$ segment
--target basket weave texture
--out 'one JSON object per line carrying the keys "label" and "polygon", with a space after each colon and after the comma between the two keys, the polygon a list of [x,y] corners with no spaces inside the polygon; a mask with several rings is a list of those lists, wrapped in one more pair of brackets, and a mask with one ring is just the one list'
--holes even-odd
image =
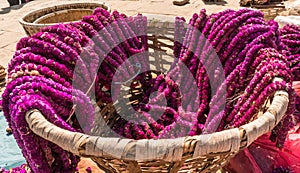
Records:
{"label": "basket weave texture", "polygon": [[263,9],[258,9],[264,13],[264,17],[266,21],[267,21],[275,19],[275,17],[280,15],[280,14],[286,10],[285,8],[267,8]]}
{"label": "basket weave texture", "polygon": [[257,9],[264,13],[264,17],[266,21],[272,20],[277,16],[281,14],[282,12],[286,11],[285,4],[281,2],[270,2],[270,3],[262,5],[252,5],[251,8]]}
{"label": "basket weave texture", "polygon": [[[284,91],[278,91],[274,95],[264,106],[258,118],[249,123],[238,128],[231,129],[206,135],[190,136],[172,139],[160,139],[156,140],[152,139],[137,140],[112,137],[111,138],[95,136],[91,136],[76,132],[71,132],[60,128],[48,122],[38,110],[32,110],[26,113],[26,119],[32,131],[36,134],[58,145],[64,149],[82,157],[91,157],[98,165],[102,169],[106,172],[172,172],[214,172],[223,166],[238,152],[249,145],[260,136],[270,131],[283,117],[288,105],[288,94]],[[166,71],[172,63],[174,23],[157,20],[148,20],[149,59],[154,71]],[[95,103],[99,114],[105,120],[106,124],[110,124],[114,122],[116,109],[111,105],[104,105],[101,103]],[[97,129],[101,131],[102,125]],[[128,96],[133,97],[134,95]]]}
{"label": "basket weave texture", "polygon": [[74,3],[52,6],[32,11],[24,15],[19,21],[20,23],[23,27],[27,35],[31,35],[40,31],[40,29],[47,26],[51,26],[57,23],[66,22],[78,21],[79,20],[84,16],[92,14],[93,10],[98,7],[102,7],[108,11],[110,11],[110,7],[106,5],[103,3],[97,2],[99,3]]}
{"label": "basket weave texture", "polygon": [[[6,81],[6,75],[7,75],[6,71],[4,67],[0,65],[0,88],[4,87],[6,83],[5,79]],[[1,92],[1,88],[0,90]]]}

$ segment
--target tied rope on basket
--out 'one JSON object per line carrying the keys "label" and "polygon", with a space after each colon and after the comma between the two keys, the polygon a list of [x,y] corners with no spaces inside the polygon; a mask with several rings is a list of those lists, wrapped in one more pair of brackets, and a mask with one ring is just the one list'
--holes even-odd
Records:
{"label": "tied rope on basket", "polygon": [[[0,67],[0,92],[2,92],[2,90],[6,83],[6,76],[7,74],[5,69],[1,64]],[[0,112],[2,109],[2,99],[0,96]]]}
{"label": "tied rope on basket", "polygon": [[0,65],[0,88],[4,87],[6,83],[6,72],[4,67]]}
{"label": "tied rope on basket", "polygon": [[[276,92],[280,97],[285,90],[288,94],[289,105],[285,105],[287,98],[283,102],[274,99],[275,104],[266,112],[271,115],[283,114],[287,106],[286,114],[280,122],[272,134],[272,140],[276,141],[278,148],[283,146],[287,132],[292,125],[294,106],[294,93],[292,87],[292,74],[280,38],[278,25],[275,21],[265,22],[261,12],[248,9],[243,9],[238,11],[227,10],[207,16],[205,9],[198,14],[194,14],[189,22],[189,27],[185,29],[185,19],[177,17],[175,21],[174,42],[174,54],[175,58],[170,71],[166,74],[158,70],[149,70],[151,61],[148,54],[142,54],[152,47],[148,44],[147,27],[147,20],[145,16],[139,15],[131,17],[116,12],[110,13],[103,9],[97,7],[92,15],[83,17],[81,21],[47,27],[29,37],[22,38],[17,45],[17,50],[9,65],[8,72],[8,83],[3,95],[3,111],[15,138],[32,171],[37,173],[64,172],[75,172],[79,157],[69,151],[77,147],[68,146],[68,152],[55,143],[62,135],[58,135],[52,142],[39,136],[43,134],[47,136],[51,131],[36,134],[31,130],[42,125],[30,118],[40,112],[51,124],[71,132],[89,133],[94,132],[97,126],[95,115],[94,100],[90,99],[91,86],[85,84],[95,84],[95,101],[103,114],[103,118],[113,131],[120,136],[131,139],[149,139],[174,138],[212,133],[242,126],[256,119],[259,113],[264,110]],[[120,115],[121,110],[113,97],[123,92],[123,86],[129,88],[130,102],[126,102],[135,110],[133,117],[139,117],[129,121]],[[118,73],[118,69],[123,63],[128,69]],[[220,63],[220,68],[215,68],[214,55]],[[183,69],[187,69],[191,76],[186,78],[183,73]],[[197,100],[190,100],[195,93],[199,96]],[[165,99],[167,103],[164,107],[160,103]],[[187,129],[187,134],[182,133],[181,129]],[[224,82],[218,79],[224,74]],[[259,136],[250,136],[249,141]],[[198,166],[190,169],[200,170]],[[212,87],[216,87],[216,91],[212,92]],[[105,132],[107,138],[111,134]],[[159,93],[152,97],[153,92]],[[226,103],[220,103],[223,98]],[[33,123],[29,127],[27,122]],[[279,107],[285,108],[276,111]],[[132,60],[133,65],[127,60]],[[181,169],[179,165],[175,169]],[[217,87],[210,84],[217,84]]]}

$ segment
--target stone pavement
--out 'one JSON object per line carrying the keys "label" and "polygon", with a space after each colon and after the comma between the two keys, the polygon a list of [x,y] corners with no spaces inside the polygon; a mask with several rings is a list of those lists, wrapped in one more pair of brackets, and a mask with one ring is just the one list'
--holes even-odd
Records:
{"label": "stone pavement", "polygon": [[[238,0],[222,0],[217,4],[213,3],[209,3],[205,4],[202,0],[190,0],[190,3],[183,6],[175,6],[172,4],[172,0],[118,0],[96,1],[93,2],[104,2],[110,6],[112,10],[116,9],[119,11],[128,15],[134,15],[138,13],[159,14],[167,15],[172,16],[182,16],[189,20],[193,13],[198,12],[204,7],[208,13],[218,12],[224,9],[230,8],[235,9],[239,8]],[[26,35],[22,27],[18,21],[23,15],[30,11],[48,6],[60,4],[65,3],[71,3],[76,1],[70,0],[49,0],[51,1],[40,0],[32,1],[26,4],[10,7],[7,0],[0,0],[0,65],[7,66],[14,53],[16,44],[18,40]],[[84,0],[87,2],[92,2],[92,0]],[[83,2],[83,0],[78,0]]]}

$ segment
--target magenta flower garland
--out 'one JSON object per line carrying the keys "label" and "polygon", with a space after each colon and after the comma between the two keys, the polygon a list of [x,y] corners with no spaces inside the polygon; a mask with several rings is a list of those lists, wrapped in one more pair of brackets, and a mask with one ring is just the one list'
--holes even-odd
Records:
{"label": "magenta flower garland", "polygon": [[14,168],[13,168],[9,170],[5,170],[4,168],[0,168],[0,173],[31,173],[30,169],[28,168],[26,164],[23,164],[18,167]]}
{"label": "magenta flower garland", "polygon": [[[295,25],[291,25],[290,24],[286,25],[280,30],[281,34],[282,47],[286,50],[287,50],[287,52],[283,50],[284,53],[288,56],[287,59],[289,66],[291,69],[293,76],[293,80],[296,81],[300,81],[300,34],[299,36],[300,31],[300,27]],[[300,120],[300,98],[297,94],[295,100],[295,110],[294,114],[297,118],[298,123]]]}

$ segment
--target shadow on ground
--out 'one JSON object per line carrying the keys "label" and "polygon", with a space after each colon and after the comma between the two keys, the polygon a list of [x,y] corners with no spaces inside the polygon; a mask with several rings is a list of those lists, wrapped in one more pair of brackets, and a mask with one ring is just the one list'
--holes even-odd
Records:
{"label": "shadow on ground", "polygon": [[13,10],[17,10],[22,8],[24,5],[25,4],[22,4],[18,5],[14,5],[9,7],[1,8],[0,13],[1,14],[6,14]]}
{"label": "shadow on ground", "polygon": [[229,4],[224,0],[216,0],[216,2],[208,2],[204,1],[205,5],[219,5],[223,6],[227,4]]}

